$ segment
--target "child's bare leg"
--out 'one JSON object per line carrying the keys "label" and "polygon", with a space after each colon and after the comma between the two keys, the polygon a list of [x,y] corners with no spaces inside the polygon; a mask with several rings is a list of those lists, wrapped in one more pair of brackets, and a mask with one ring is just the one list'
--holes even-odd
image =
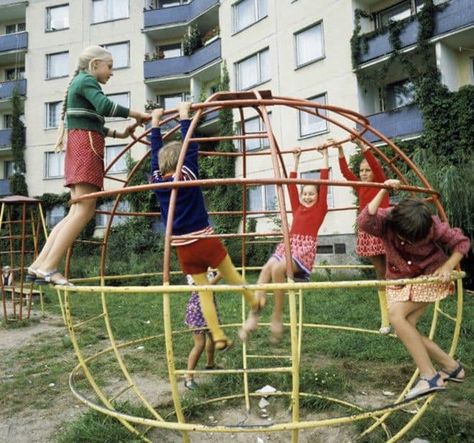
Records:
{"label": "child's bare leg", "polygon": [[[219,323],[213,297],[213,291],[202,291],[198,291],[202,312],[212,336],[214,342],[218,343],[215,348],[219,350],[229,347],[230,341],[225,335]],[[192,274],[193,279],[197,285],[208,285],[207,273],[203,273],[199,274]]]}
{"label": "child's bare leg", "polygon": [[[278,264],[278,260],[274,257],[270,257],[269,259],[263,267],[258,277],[257,284],[264,284],[268,283],[272,281],[272,267]],[[262,307],[265,305],[267,292],[266,290],[256,290],[256,296],[259,300]]]}
{"label": "child's bare leg", "polygon": [[214,343],[210,334],[207,334],[205,348],[206,346],[206,356],[207,360],[206,367],[211,368],[215,366],[215,358],[214,360],[215,354],[215,348]]}
{"label": "child's bare leg", "polygon": [[[285,292],[279,289],[280,290],[274,290],[274,304],[270,329],[271,329],[271,341],[275,343],[279,341],[283,333],[283,312],[284,308]],[[282,283],[286,282],[287,276],[287,271],[286,260],[276,261],[276,264],[272,268],[272,283]],[[295,274],[299,269],[292,259],[292,267]]]}
{"label": "child's bare leg", "polygon": [[[189,354],[188,359],[187,370],[194,370],[196,367],[200,357],[205,347],[206,340],[205,338],[205,334],[201,333],[197,334],[198,333],[192,333],[193,341],[194,344],[192,349]],[[194,374],[186,374],[185,378],[189,381],[194,379]]]}
{"label": "child's bare leg", "polygon": [[[40,254],[41,258],[40,263],[42,272],[47,273],[56,269],[69,248],[74,242],[90,219],[95,215],[96,199],[87,199],[74,204],[70,211],[71,215],[67,216],[64,223],[61,223],[59,229],[55,232],[51,241],[48,240],[46,254]],[[86,183],[82,183],[74,186],[72,196],[74,198],[97,191],[97,187]],[[59,272],[56,280],[62,277]],[[36,261],[35,264],[38,269],[39,265]]]}
{"label": "child's bare leg", "polygon": [[[422,336],[423,343],[432,361],[436,361],[440,365],[442,370],[448,374],[454,371],[459,368],[459,363],[455,360],[448,354],[444,351],[433,341],[426,336]],[[424,311],[421,309],[416,311],[409,315],[408,320],[412,325],[416,325],[417,321]],[[459,379],[464,379],[465,375],[464,369],[460,369],[456,377]]]}
{"label": "child's bare leg", "polygon": [[[436,375],[436,371],[432,363],[423,338],[416,328],[416,321],[427,306],[425,303],[406,301],[397,303],[391,306],[389,312],[389,318],[391,323],[394,327],[397,335],[413,359],[420,372],[420,376],[430,380]],[[440,378],[436,384],[441,387],[444,383]],[[428,382],[420,379],[419,384],[425,384],[428,388]],[[409,321],[410,316],[418,311],[420,311]]]}
{"label": "child's bare leg", "polygon": [[[381,324],[379,332],[383,334],[388,334],[390,331],[390,325],[388,317],[388,311],[386,294],[385,287],[378,287],[378,294],[381,317]],[[369,257],[371,262],[374,267],[376,274],[378,280],[385,280],[385,255],[380,255],[376,256]]]}

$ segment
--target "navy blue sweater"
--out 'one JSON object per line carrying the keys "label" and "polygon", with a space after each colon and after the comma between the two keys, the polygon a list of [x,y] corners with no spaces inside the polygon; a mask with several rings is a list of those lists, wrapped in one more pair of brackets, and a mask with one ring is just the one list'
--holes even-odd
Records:
{"label": "navy blue sweater", "polygon": [[[202,192],[200,186],[193,186],[191,187],[184,187],[178,190],[172,232],[173,235],[185,235],[210,227],[208,214],[206,209]],[[163,183],[176,181],[176,172],[171,176],[163,177],[159,171],[158,156],[160,150],[163,146],[163,142],[160,128],[152,128],[151,137],[151,159],[152,183]],[[190,142],[185,157],[184,163],[181,171],[182,175],[181,181],[187,181],[199,179],[198,155],[199,145],[194,142]],[[168,220],[168,214],[171,192],[171,188],[164,187],[154,190],[160,205],[162,221],[166,227]],[[185,137],[190,125],[191,120],[181,120],[181,134],[184,141]]]}

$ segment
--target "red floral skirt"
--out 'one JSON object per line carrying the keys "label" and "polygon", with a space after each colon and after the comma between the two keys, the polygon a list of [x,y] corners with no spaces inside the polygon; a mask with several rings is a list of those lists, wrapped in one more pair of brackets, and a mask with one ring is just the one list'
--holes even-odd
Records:
{"label": "red floral skirt", "polygon": [[68,131],[65,159],[65,186],[70,186],[81,183],[85,183],[93,185],[100,189],[103,189],[104,173],[104,147],[105,143],[103,135],[97,132],[79,129],[72,129]]}
{"label": "red floral skirt", "polygon": [[454,282],[449,282],[447,283],[437,283],[415,284],[388,286],[386,288],[387,299],[389,307],[396,303],[409,301],[418,302],[434,302],[445,298],[454,292]]}
{"label": "red floral skirt", "polygon": [[359,229],[358,234],[356,248],[356,252],[359,256],[366,257],[370,257],[374,256],[385,255],[385,249],[382,240],[378,237],[369,234]]}

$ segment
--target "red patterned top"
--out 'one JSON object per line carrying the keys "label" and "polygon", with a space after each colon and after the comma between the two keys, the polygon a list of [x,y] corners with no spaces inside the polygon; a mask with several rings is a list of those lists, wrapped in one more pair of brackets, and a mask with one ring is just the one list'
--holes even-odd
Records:
{"label": "red patterned top", "polygon": [[[374,175],[374,182],[379,183],[384,183],[386,179],[385,173],[377,160],[369,150],[363,152],[364,157],[367,161]],[[354,189],[357,193],[359,202],[359,208],[362,209],[366,207],[369,202],[373,199],[380,189],[376,187],[367,187],[361,186]],[[346,180],[353,181],[360,181],[360,178],[354,174],[352,170],[348,166],[345,157],[339,157],[339,165],[342,173]],[[389,196],[387,195],[383,200],[380,206],[382,208],[389,207]]]}

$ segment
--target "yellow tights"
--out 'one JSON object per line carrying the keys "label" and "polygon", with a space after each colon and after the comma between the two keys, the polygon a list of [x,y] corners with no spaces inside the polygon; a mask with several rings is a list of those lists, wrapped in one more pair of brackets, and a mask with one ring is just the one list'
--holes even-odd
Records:
{"label": "yellow tights", "polygon": [[[213,300],[213,291],[209,290],[199,291],[199,295],[202,312],[212,336],[213,341],[215,342],[223,340],[228,340],[219,324],[217,314]],[[225,281],[230,284],[237,285],[245,285],[246,282],[234,266],[228,254],[226,255],[223,261],[219,264],[217,268]],[[258,309],[258,302],[253,291],[248,290],[244,290],[243,294],[246,301],[254,310]],[[207,272],[205,273],[191,275],[197,285],[208,285]]]}

